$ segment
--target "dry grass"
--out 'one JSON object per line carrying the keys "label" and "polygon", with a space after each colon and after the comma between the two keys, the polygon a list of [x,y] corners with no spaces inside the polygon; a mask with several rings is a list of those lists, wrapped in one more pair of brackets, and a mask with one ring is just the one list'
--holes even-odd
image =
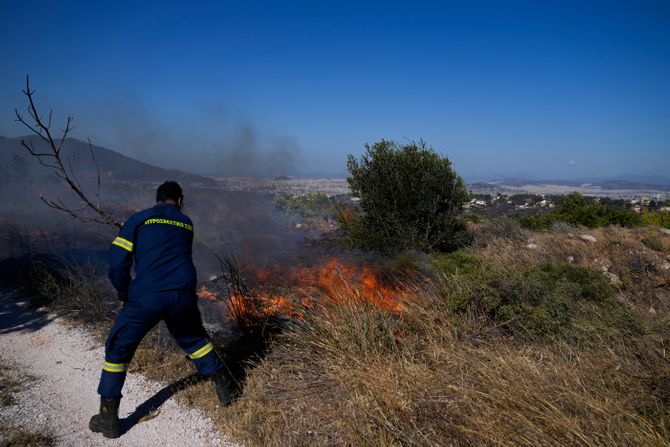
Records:
{"label": "dry grass", "polygon": [[[571,232],[553,230],[548,232],[532,233],[529,237],[532,242],[537,245],[537,249],[526,248],[528,242],[503,238],[491,238],[486,246],[478,250],[483,257],[500,265],[525,266],[544,261],[575,264],[601,271],[629,298],[638,303],[648,304],[659,301],[654,295],[661,289],[670,285],[670,269],[663,268],[670,260],[670,236],[660,232],[657,228],[627,229],[616,227],[595,229],[575,229]],[[647,246],[648,239],[654,239],[663,249],[658,251]],[[589,242],[582,240],[579,236],[584,234],[596,236],[597,242]]]}
{"label": "dry grass", "polygon": [[2,439],[0,439],[0,447],[50,447],[56,445],[54,439],[49,436],[34,432],[28,431],[21,429],[14,429],[7,427],[2,427],[0,430],[0,435],[2,435]]}
{"label": "dry grass", "polygon": [[[433,290],[417,290],[416,298],[399,317],[390,316],[353,298],[345,305],[324,308],[307,320],[305,329],[281,336],[267,358],[250,372],[242,397],[233,405],[214,414],[225,429],[247,445],[542,445],[553,446],[578,445],[670,446],[670,363],[666,352],[669,338],[667,309],[661,299],[667,291],[667,273],[659,269],[667,253],[648,249],[642,241],[644,231],[613,228],[589,231],[599,240],[592,244],[563,229],[530,235],[539,248],[530,250],[514,228],[504,228],[474,253],[495,266],[522,268],[545,262],[572,263],[601,270],[599,257],[611,261],[606,270],[621,277],[617,297],[643,311],[645,334],[599,338],[597,343],[586,346],[559,339],[539,339],[518,334],[474,311],[455,316],[448,303]],[[655,307],[655,315],[647,312],[648,305]]]}
{"label": "dry grass", "polygon": [[666,359],[654,351],[659,347],[636,342],[628,346],[611,346],[596,350],[577,350],[566,344],[535,344],[495,336],[474,323],[471,334],[458,333],[446,323],[450,312],[431,294],[425,294],[422,299],[406,310],[400,319],[392,322],[378,310],[356,304],[332,309],[310,320],[308,331],[286,335],[270,354],[251,375],[240,400],[221,414],[225,428],[248,445],[625,445],[669,445],[670,416],[667,385],[662,385],[670,372]]}
{"label": "dry grass", "polygon": [[10,374],[10,368],[4,364],[0,362],[0,406],[8,406],[13,404],[14,400],[13,393],[20,389],[18,381]]}
{"label": "dry grass", "polygon": [[118,306],[115,294],[109,282],[96,266],[90,263],[77,264],[64,262],[60,263],[37,262],[32,267],[27,287],[29,293],[31,305],[35,307],[46,306],[73,321],[97,324],[110,319],[112,309]]}

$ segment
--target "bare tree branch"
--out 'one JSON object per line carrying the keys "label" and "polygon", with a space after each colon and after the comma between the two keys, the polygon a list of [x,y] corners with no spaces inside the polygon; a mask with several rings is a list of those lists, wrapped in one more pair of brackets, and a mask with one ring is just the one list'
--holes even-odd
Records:
{"label": "bare tree branch", "polygon": [[26,88],[23,92],[28,101],[28,112],[32,122],[28,122],[15,108],[16,121],[22,124],[47,144],[49,152],[37,152],[31,140],[22,140],[21,144],[32,156],[36,157],[41,165],[54,170],[54,174],[64,181],[81,203],[81,208],[74,208],[67,206],[59,197],[54,201],[40,196],[40,198],[47,206],[66,213],[82,222],[93,222],[113,226],[120,228],[122,224],[100,207],[100,189],[101,181],[100,168],[89,139],[90,156],[96,168],[96,184],[95,199],[91,200],[82,187],[77,176],[79,164],[79,154],[63,159],[61,153],[68,135],[73,128],[73,117],[67,117],[65,128],[61,130],[61,136],[59,140],[53,137],[51,130],[53,110],[50,110],[47,123],[45,124],[37,109],[33,96],[35,91],[30,89],[29,76],[26,76]]}

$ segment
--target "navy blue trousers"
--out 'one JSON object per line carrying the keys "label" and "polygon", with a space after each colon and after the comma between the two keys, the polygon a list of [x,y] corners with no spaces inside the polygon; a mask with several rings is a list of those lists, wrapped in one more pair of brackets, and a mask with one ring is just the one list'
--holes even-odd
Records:
{"label": "navy blue trousers", "polygon": [[105,360],[98,391],[101,396],[107,398],[120,398],[128,367],[139,344],[148,331],[164,319],[169,331],[181,348],[189,355],[200,375],[209,376],[222,369],[224,365],[214,350],[202,323],[194,290],[172,290],[134,297],[130,297],[119,313],[106,341]]}

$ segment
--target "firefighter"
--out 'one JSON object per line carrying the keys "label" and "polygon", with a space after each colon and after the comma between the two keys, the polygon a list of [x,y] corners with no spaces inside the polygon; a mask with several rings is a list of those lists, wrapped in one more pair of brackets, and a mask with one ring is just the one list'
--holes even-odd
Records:
{"label": "firefighter", "polygon": [[[121,436],[118,415],[121,393],[129,364],[142,338],[158,323],[163,320],[172,336],[194,363],[199,375],[213,378],[218,398],[223,406],[230,403],[230,384],[223,374],[224,365],[214,350],[201,321],[196,294],[196,272],[192,259],[193,223],[181,210],[183,203],[182,189],[178,183],[169,180],[158,187],[155,206],[130,217],[114,240],[111,247],[109,277],[123,305],[105,343],[105,356],[98,392],[100,396],[100,413],[91,418],[89,428],[94,432],[101,432],[107,439]],[[131,280],[131,266],[135,263],[135,278]]]}

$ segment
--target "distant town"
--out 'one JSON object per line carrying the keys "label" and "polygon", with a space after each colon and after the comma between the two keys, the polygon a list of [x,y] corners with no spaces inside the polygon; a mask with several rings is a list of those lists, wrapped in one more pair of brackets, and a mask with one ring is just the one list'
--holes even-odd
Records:
{"label": "distant town", "polygon": [[[554,194],[550,195],[525,193],[501,193],[489,194],[473,193],[472,199],[465,205],[465,209],[484,214],[499,215],[514,212],[520,213],[538,210],[554,208],[563,194]],[[618,209],[629,209],[639,213],[646,209],[650,211],[670,211],[670,196],[658,193],[655,197],[643,196],[628,199],[605,197],[595,197],[596,201]]]}
{"label": "distant town", "polygon": [[[612,207],[640,212],[644,209],[651,211],[670,211],[670,185],[650,185],[621,181],[581,184],[573,182],[544,182],[515,179],[504,181],[471,183],[467,185],[474,196],[465,208],[474,211],[482,211],[491,210],[493,214],[549,209],[555,206],[559,197],[574,192],[587,196],[594,197],[599,201]],[[351,195],[350,190],[345,178],[316,178],[310,179],[282,176],[273,178],[231,177],[213,177],[219,187],[226,190],[251,191],[299,196],[317,193],[325,194],[330,197]]]}

